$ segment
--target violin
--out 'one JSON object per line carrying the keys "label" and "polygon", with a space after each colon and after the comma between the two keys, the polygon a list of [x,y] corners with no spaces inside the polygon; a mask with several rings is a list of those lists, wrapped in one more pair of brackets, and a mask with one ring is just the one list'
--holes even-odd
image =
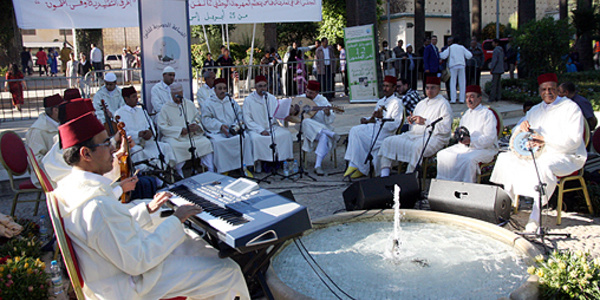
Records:
{"label": "violin", "polygon": [[109,116],[107,107],[104,99],[102,99],[101,102],[101,107],[104,114],[105,120],[104,126],[106,130],[109,134],[109,136],[112,136],[118,131],[117,124],[113,119],[108,117]]}
{"label": "violin", "polygon": [[[130,152],[130,148],[125,129],[124,130],[125,124],[122,122],[117,122],[117,128],[118,132],[121,136],[121,142],[125,144],[125,153],[118,159],[118,163],[120,168],[120,179],[122,180],[131,177],[133,173],[133,163],[131,159]],[[126,203],[130,202],[131,198],[131,192],[124,192],[121,196],[121,202]],[[119,116],[117,116],[117,121],[119,121]]]}

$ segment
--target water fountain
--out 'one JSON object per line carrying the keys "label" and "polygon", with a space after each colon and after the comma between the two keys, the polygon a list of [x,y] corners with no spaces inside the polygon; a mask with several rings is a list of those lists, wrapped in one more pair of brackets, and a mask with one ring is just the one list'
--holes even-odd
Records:
{"label": "water fountain", "polygon": [[[496,225],[469,218],[437,212],[414,210],[401,210],[397,203],[393,210],[357,211],[334,215],[314,222],[313,229],[306,233],[299,242],[292,242],[280,250],[273,260],[268,275],[268,283],[277,299],[337,299],[332,290],[343,299],[491,299],[507,297],[512,293],[521,293],[529,288],[527,268],[539,252],[526,240]],[[312,268],[321,275],[316,275]],[[308,249],[309,257],[304,249]]]}

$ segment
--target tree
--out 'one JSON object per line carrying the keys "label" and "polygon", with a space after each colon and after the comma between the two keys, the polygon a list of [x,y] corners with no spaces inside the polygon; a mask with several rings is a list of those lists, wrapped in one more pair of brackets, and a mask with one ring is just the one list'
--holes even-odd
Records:
{"label": "tree", "polygon": [[[490,22],[492,23],[489,23],[483,28],[482,33],[482,40],[491,39],[497,38],[496,37],[496,23],[494,22]],[[500,38],[507,37],[507,32],[506,34],[507,29],[505,25],[501,24],[500,24],[499,28],[499,32]]]}
{"label": "tree", "polygon": [[277,36],[277,25],[274,23],[267,23],[265,24],[264,25],[264,30],[263,34],[264,40],[264,45],[266,50],[273,48],[277,49],[278,45]]}
{"label": "tree", "polygon": [[531,21],[535,21],[536,20],[536,16],[535,1],[529,0],[518,0],[518,27],[520,28],[524,25]]}
{"label": "tree", "polygon": [[312,41],[317,37],[319,26],[319,24],[315,22],[309,23],[278,23],[277,26],[278,43],[281,45],[289,45],[291,46],[294,41],[300,44],[303,40],[307,40]]}
{"label": "tree", "polygon": [[559,0],[559,17],[561,20],[569,18],[568,17],[568,0]]}
{"label": "tree", "polygon": [[481,4],[482,0],[472,0],[472,8],[471,6],[472,14],[472,23],[471,27],[472,35],[478,39],[482,39],[482,14],[481,12],[482,8]]}
{"label": "tree", "polygon": [[413,50],[414,48],[415,53],[423,46],[423,42],[425,37],[425,0],[415,0],[414,3],[414,45]]}
{"label": "tree", "polygon": [[578,3],[577,9],[573,10],[573,25],[575,26],[577,39],[575,46],[579,55],[579,61],[583,71],[595,68],[594,67],[593,56],[592,36],[597,30],[600,17],[596,12],[597,11],[596,7],[591,5],[591,0],[580,0]]}
{"label": "tree", "polygon": [[461,0],[452,0],[451,9],[452,13],[451,26],[452,35],[458,38],[461,44],[468,47],[470,41],[469,14],[469,2]]}
{"label": "tree", "polygon": [[[330,43],[339,43],[344,37],[344,29],[346,26],[346,0],[322,0],[322,11],[323,19],[319,27],[319,38],[327,37]],[[370,9],[369,5],[365,5],[363,9]]]}
{"label": "tree", "polygon": [[85,54],[88,59],[92,59],[89,56],[90,50],[90,46],[93,42],[98,48],[103,49],[102,34],[102,29],[77,29],[76,32],[76,36],[77,50]]}
{"label": "tree", "polygon": [[0,66],[7,66],[11,63],[17,63],[20,67],[20,53],[23,47],[22,38],[19,28],[17,27],[16,20],[14,13],[14,9],[11,1],[0,1],[0,17],[2,21],[0,21]]}

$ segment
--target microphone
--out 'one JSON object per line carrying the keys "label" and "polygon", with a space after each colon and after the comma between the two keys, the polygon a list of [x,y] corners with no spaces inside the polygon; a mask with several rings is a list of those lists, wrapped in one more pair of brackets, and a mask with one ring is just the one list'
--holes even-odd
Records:
{"label": "microphone", "polygon": [[178,94],[177,95],[176,93],[175,98],[179,99],[183,99],[183,96]]}
{"label": "microphone", "polygon": [[434,121],[429,125],[426,127],[432,127],[434,126],[441,121],[442,121],[443,117],[440,117]]}
{"label": "microphone", "polygon": [[392,122],[396,120],[393,118],[382,118],[380,119],[382,123],[388,122]]}
{"label": "microphone", "polygon": [[145,109],[145,105],[143,103],[139,102],[135,105],[140,106]]}

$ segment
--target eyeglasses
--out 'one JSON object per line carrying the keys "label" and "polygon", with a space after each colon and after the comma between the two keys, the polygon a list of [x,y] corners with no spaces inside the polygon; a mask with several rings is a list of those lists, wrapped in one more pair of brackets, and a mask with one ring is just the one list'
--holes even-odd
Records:
{"label": "eyeglasses", "polygon": [[260,84],[255,86],[258,88],[263,88],[267,86],[266,84]]}
{"label": "eyeglasses", "polygon": [[90,145],[90,148],[105,147],[110,147],[112,146],[116,148],[117,142],[114,138],[109,138],[103,143],[102,143]]}

